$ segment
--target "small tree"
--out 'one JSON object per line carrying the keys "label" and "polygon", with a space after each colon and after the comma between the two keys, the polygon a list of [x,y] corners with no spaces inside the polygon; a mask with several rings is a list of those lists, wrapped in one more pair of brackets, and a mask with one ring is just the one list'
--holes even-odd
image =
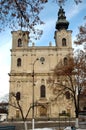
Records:
{"label": "small tree", "polygon": [[[78,51],[78,53],[74,58],[68,57],[67,60],[63,62],[64,61],[60,61],[56,66],[54,70],[54,73],[53,80],[51,78],[51,82],[52,80],[53,82],[52,86],[51,84],[51,87],[54,92],[55,89],[55,100],[57,100],[59,95],[63,95],[68,96],[69,93],[69,96],[71,95],[71,97],[73,100],[75,108],[76,121],[78,120],[79,110],[80,110],[79,105],[79,98],[82,91],[83,90],[84,90],[86,83],[86,71],[85,56],[84,54],[86,54],[82,51]],[[59,92],[56,93],[56,90],[59,90],[55,88],[59,87],[58,86],[60,87]],[[77,127],[78,125],[77,123],[79,122],[76,122]],[[55,86],[53,85],[54,84],[55,84]],[[59,78],[59,82],[58,80]],[[69,92],[67,93],[65,92]]]}
{"label": "small tree", "polygon": [[9,101],[9,105],[19,110],[21,114],[22,119],[24,122],[24,124],[25,130],[27,130],[27,122],[26,124],[27,117],[29,113],[30,109],[34,106],[31,106],[29,107],[27,112],[25,116],[24,115],[24,114],[21,103],[20,98],[21,100],[21,96],[20,92],[15,93],[17,94],[13,93],[10,93],[9,97],[10,95]]}
{"label": "small tree", "polygon": [[29,107],[28,108],[26,115],[24,115],[24,112],[22,106],[20,98],[21,100],[21,93],[19,92],[15,93],[17,94],[13,93],[10,93],[9,97],[10,95],[9,101],[9,105],[19,110],[21,115],[21,117],[24,122],[24,126],[25,130],[29,129],[27,127],[27,121],[26,123],[28,115],[31,109],[33,109],[33,107],[38,107],[39,106],[46,107],[42,104],[39,104],[34,102],[34,104],[33,104]]}

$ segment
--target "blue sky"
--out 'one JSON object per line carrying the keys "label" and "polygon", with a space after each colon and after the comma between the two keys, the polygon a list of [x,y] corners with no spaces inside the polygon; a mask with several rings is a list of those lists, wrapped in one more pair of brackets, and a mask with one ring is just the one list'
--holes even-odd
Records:
{"label": "blue sky", "polygon": [[[10,50],[12,45],[11,30],[7,29],[4,32],[0,33],[0,64],[0,97],[5,95],[5,94],[9,92],[9,78],[8,73],[10,73],[11,64],[10,66],[11,60],[11,56]],[[45,23],[44,25],[40,26],[39,25],[36,27],[43,29],[43,34],[40,40],[36,41],[35,40],[35,45],[40,46],[48,46],[50,41],[54,45],[55,45],[54,36],[55,29],[55,25],[57,20],[57,15],[59,8],[57,4],[52,2],[54,0],[47,0],[49,1],[45,6],[44,10],[42,11],[40,15],[42,19]],[[84,19],[83,21],[84,16],[86,16],[86,0],[83,0],[83,2],[81,4],[77,5],[74,3],[74,0],[68,0],[63,7],[65,11],[66,17],[66,19],[70,22],[69,29],[73,31],[72,34],[72,40],[73,42],[76,37],[77,32],[78,34],[78,28],[80,25],[84,25],[85,21]],[[75,48],[74,44],[73,47]]]}

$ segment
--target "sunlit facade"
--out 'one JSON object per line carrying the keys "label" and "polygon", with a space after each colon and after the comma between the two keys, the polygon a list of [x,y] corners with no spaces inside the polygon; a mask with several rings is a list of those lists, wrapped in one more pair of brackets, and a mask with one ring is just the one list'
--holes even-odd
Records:
{"label": "sunlit facade", "polygon": [[[29,109],[32,105],[33,101],[33,69],[34,69],[34,105],[35,103],[34,112],[34,117],[37,118],[56,118],[60,116],[58,115],[64,114],[68,114],[73,117],[74,117],[74,110],[73,101],[69,98],[66,96],[60,96],[55,103],[53,100],[55,96],[54,93],[51,88],[51,84],[49,81],[49,77],[51,77],[53,72],[54,71],[52,71],[59,62],[61,59],[66,65],[67,60],[67,56],[73,56],[72,41],[72,35],[71,37],[72,31],[68,29],[69,22],[66,19],[65,13],[62,7],[60,7],[58,14],[58,19],[56,23],[56,30],[54,35],[55,41],[55,46],[52,45],[52,43],[49,43],[49,46],[35,46],[34,43],[31,47],[29,44],[29,32],[27,31],[20,31],[22,30],[14,31],[12,33],[12,40],[11,59],[11,70],[9,74],[10,78],[10,88],[9,92],[11,96],[10,97],[10,101],[9,101],[12,105],[9,105],[9,113],[8,118],[11,119],[20,119],[21,115],[20,110],[16,107],[13,106],[17,106],[16,100],[15,96],[18,91],[20,93],[20,97],[19,102],[22,108],[22,110],[25,117]],[[32,109],[30,109],[27,118],[32,118]],[[35,62],[35,65],[34,62],[37,58],[40,59]],[[34,64],[34,68],[33,68],[33,64]]]}

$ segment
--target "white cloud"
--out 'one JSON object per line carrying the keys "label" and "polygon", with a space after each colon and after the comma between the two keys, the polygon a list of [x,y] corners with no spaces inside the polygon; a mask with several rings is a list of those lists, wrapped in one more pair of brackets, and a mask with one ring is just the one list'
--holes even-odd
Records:
{"label": "white cloud", "polygon": [[70,19],[77,15],[78,14],[84,9],[86,9],[86,3],[85,5],[83,1],[81,4],[77,5],[75,3],[73,4],[69,4],[72,6],[69,6],[66,10],[67,13],[66,14],[68,19]]}
{"label": "white cloud", "polygon": [[43,30],[43,34],[41,38],[39,39],[41,40],[35,41],[36,45],[43,46],[49,45],[50,40],[51,41],[51,43],[54,38],[54,34],[56,22],[57,19],[53,18],[55,19],[48,19],[46,20],[44,25],[40,26],[38,26],[36,27]]}

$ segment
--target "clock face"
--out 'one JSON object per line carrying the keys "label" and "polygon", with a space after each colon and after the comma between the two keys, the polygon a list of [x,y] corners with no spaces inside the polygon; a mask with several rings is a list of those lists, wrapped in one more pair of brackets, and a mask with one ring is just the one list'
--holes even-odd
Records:
{"label": "clock face", "polygon": [[42,56],[40,59],[41,62],[44,62],[45,60],[44,56],[43,58]]}

